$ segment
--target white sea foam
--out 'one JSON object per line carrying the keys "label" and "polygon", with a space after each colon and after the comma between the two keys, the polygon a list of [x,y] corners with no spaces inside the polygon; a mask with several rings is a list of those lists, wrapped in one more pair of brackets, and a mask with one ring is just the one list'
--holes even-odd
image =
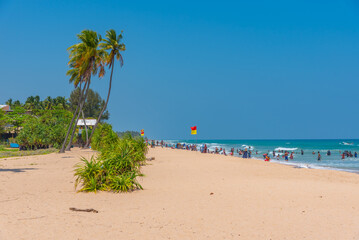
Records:
{"label": "white sea foam", "polygon": [[297,148],[291,148],[279,147],[274,150],[276,151],[295,151],[299,149]]}
{"label": "white sea foam", "polygon": [[253,146],[249,146],[244,144],[245,145],[243,145],[239,148],[243,150],[245,149],[249,150],[253,150],[255,148]]}

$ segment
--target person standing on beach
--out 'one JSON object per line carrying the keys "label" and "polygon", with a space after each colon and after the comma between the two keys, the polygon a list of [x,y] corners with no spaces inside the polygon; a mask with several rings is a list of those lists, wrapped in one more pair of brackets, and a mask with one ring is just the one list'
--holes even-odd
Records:
{"label": "person standing on beach", "polygon": [[247,158],[248,152],[246,148],[243,153],[243,158]]}
{"label": "person standing on beach", "polygon": [[322,160],[321,159],[321,155],[319,151],[318,152],[318,161]]}

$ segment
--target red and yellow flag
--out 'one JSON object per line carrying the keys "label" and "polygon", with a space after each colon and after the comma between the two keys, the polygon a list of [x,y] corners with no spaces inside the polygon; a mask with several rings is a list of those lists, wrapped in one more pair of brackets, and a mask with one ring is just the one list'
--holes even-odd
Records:
{"label": "red and yellow flag", "polygon": [[144,137],[144,129],[143,129],[140,131],[142,137],[143,135]]}
{"label": "red and yellow flag", "polygon": [[197,133],[197,128],[198,127],[195,126],[191,127],[191,133],[192,135],[196,135]]}

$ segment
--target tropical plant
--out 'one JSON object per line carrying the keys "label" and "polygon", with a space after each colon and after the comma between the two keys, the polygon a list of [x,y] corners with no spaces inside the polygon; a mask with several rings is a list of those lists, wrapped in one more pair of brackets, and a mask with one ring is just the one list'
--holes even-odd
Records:
{"label": "tropical plant", "polygon": [[105,73],[104,64],[104,60],[107,56],[107,52],[100,48],[99,47],[102,40],[101,35],[99,35],[95,32],[91,30],[84,30],[79,34],[77,36],[80,41],[80,43],[74,45],[68,48],[70,55],[70,59],[69,63],[70,69],[67,73],[70,77],[70,83],[72,80],[76,88],[83,83],[82,93],[80,96],[79,104],[77,110],[74,114],[78,116],[74,124],[74,117],[70,124],[60,152],[64,152],[67,139],[72,128],[72,133],[68,144],[65,150],[70,150],[77,123],[84,104],[85,103],[88,91],[91,81],[91,76],[98,74],[99,79],[103,77]]}
{"label": "tropical plant", "polygon": [[119,138],[116,133],[112,130],[112,126],[108,123],[104,123],[99,125],[98,129],[96,129],[94,134],[93,137],[92,146],[91,144],[92,149],[97,150],[109,149],[113,146],[118,142]]}
{"label": "tropical plant", "polygon": [[[112,29],[106,32],[106,37],[101,44],[101,48],[105,51],[110,51],[110,52],[107,56],[106,61],[107,67],[111,68],[111,72],[109,84],[109,88],[107,98],[105,103],[101,111],[93,128],[93,130],[97,128],[98,124],[100,121],[105,110],[106,110],[110,95],[111,91],[113,72],[114,68],[115,60],[119,60],[121,68],[123,65],[123,60],[122,56],[120,52],[125,50],[125,44],[121,43],[122,37],[123,39],[122,32],[118,35],[117,35],[115,30]],[[95,131],[92,132],[92,133],[89,138],[88,142],[86,143],[86,147],[88,147],[92,138],[93,134]]]}
{"label": "tropical plant", "polygon": [[79,191],[104,191],[125,192],[137,189],[142,189],[142,187],[137,180],[137,176],[144,176],[140,171],[140,167],[145,163],[145,156],[147,152],[147,148],[142,137],[134,139],[130,136],[121,139],[117,137],[116,133],[112,131],[111,125],[107,124],[100,124],[94,134],[92,145],[94,147],[100,152],[96,157],[92,156],[90,160],[82,158],[80,163],[75,166],[75,177],[76,175],[75,189],[81,185]]}

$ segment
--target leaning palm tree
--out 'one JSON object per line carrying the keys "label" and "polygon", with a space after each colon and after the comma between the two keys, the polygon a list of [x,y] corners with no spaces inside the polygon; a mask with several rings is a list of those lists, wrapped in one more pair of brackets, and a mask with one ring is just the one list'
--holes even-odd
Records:
{"label": "leaning palm tree", "polygon": [[[67,73],[70,77],[70,82],[72,81],[76,87],[80,86],[81,92],[79,102],[73,118],[69,126],[68,131],[62,146],[60,153],[65,151],[64,145],[65,146],[68,139],[69,133],[72,128],[72,133],[67,146],[65,150],[70,150],[72,144],[72,140],[76,129],[76,124],[78,121],[81,112],[87,97],[88,90],[91,82],[91,75],[98,75],[99,79],[103,77],[105,73],[104,64],[105,66],[104,60],[107,56],[107,52],[100,48],[99,47],[100,43],[102,40],[101,36],[95,32],[91,30],[84,30],[79,34],[77,35],[80,43],[74,45],[69,48],[70,54],[70,59],[69,64],[71,69]],[[74,121],[76,115],[76,121]]]}
{"label": "leaning palm tree", "polygon": [[106,32],[106,37],[100,45],[101,45],[101,49],[105,51],[110,51],[110,52],[107,56],[106,60],[106,64],[110,69],[111,67],[111,72],[109,84],[109,88],[107,98],[105,103],[92,130],[91,134],[87,142],[85,147],[89,147],[89,143],[99,122],[101,119],[103,114],[106,109],[108,104],[111,91],[114,66],[115,60],[119,60],[121,68],[123,65],[123,60],[122,56],[120,52],[125,50],[125,44],[121,43],[122,37],[123,39],[122,32],[118,35],[116,34],[115,30],[112,29]]}

